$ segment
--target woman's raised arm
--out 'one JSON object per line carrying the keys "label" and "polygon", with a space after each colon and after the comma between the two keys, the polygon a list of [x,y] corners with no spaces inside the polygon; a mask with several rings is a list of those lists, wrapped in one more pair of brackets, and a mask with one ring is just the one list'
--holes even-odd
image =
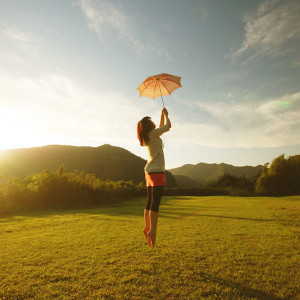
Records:
{"label": "woman's raised arm", "polygon": [[166,119],[166,123],[169,127],[170,128],[171,128],[171,124],[170,120],[168,116],[168,112],[166,108],[164,108],[162,112],[162,113],[165,117]]}

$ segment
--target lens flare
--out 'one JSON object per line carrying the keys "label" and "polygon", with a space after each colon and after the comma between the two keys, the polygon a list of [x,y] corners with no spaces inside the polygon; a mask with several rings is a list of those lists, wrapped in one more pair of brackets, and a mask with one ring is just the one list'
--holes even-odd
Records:
{"label": "lens flare", "polygon": [[288,101],[284,101],[280,103],[279,102],[279,106],[284,107],[286,107],[290,105],[290,102]]}

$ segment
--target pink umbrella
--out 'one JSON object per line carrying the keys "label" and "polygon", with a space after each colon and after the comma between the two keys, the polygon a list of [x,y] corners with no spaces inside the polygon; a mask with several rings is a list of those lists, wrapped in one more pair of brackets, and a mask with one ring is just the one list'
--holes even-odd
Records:
{"label": "pink umbrella", "polygon": [[181,77],[176,76],[164,73],[148,77],[137,89],[139,90],[140,96],[141,97],[148,97],[154,99],[160,96],[162,100],[163,106],[164,107],[163,95],[171,95],[172,92],[181,87]]}

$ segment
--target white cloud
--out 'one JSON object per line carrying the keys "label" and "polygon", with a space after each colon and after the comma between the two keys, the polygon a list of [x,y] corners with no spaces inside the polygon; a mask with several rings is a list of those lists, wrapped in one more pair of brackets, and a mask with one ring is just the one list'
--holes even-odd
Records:
{"label": "white cloud", "polygon": [[32,42],[33,38],[33,37],[30,33],[24,32],[16,28],[11,26],[12,27],[6,26],[2,26],[1,31],[5,36],[13,40],[28,43]]}
{"label": "white cloud", "polygon": [[[16,53],[16,49],[20,49],[23,54],[23,55],[31,57],[37,59],[35,58],[40,58],[40,41],[38,37],[33,35],[32,33],[24,31],[19,29],[13,25],[4,25],[6,26],[1,26],[0,31],[4,36],[12,42],[14,46],[12,51]],[[11,56],[10,57],[10,58],[20,60],[24,60],[24,58],[20,58],[20,54],[13,53],[6,51],[5,50],[4,55],[7,57]]]}
{"label": "white cloud", "polygon": [[138,27],[128,15],[115,5],[108,1],[78,0],[78,3],[87,20],[89,29],[95,31],[102,42],[108,39],[108,36],[111,29],[116,33],[113,36],[117,35],[119,39],[125,40],[139,55],[145,55],[145,53],[151,52],[160,56],[165,56],[167,60],[171,60],[170,55],[165,50],[158,46],[154,37],[152,36],[151,44],[144,43],[137,37]]}
{"label": "white cloud", "polygon": [[129,144],[136,140],[136,125],[138,117],[144,115],[151,102],[144,103],[144,111],[140,110],[138,106],[129,99],[120,93],[112,91],[102,92],[86,88],[60,74],[47,74],[39,78],[19,78],[11,77],[0,71],[0,100],[1,110],[0,127],[5,129],[5,136],[0,143],[0,148],[6,148],[29,147],[48,144],[64,144],[97,146],[105,143],[118,144]]}
{"label": "white cloud", "polygon": [[290,44],[293,42],[299,42],[300,34],[300,2],[296,0],[279,1],[275,0],[273,1],[267,1],[260,5],[257,10],[249,14],[244,17],[245,27],[245,37],[242,46],[237,50],[233,51],[230,55],[234,61],[247,52],[251,53],[250,60],[259,55],[267,55],[273,57],[285,55],[293,51],[297,53],[299,49],[299,46]]}
{"label": "white cloud", "polygon": [[300,139],[300,92],[292,94],[288,94],[277,99],[271,99],[257,103],[238,103],[233,101],[229,101],[216,103],[206,103],[202,102],[197,104],[201,111],[208,113],[211,121],[195,123],[188,122],[180,124],[174,124],[174,130],[172,140],[176,143],[191,143],[203,146],[223,148],[226,147],[243,147],[247,148],[260,147],[276,147],[292,145],[299,143]]}
{"label": "white cloud", "polygon": [[93,30],[97,33],[98,37],[102,40],[104,39],[105,27],[108,26],[114,29],[118,32],[120,38],[125,38],[135,45],[139,50],[143,50],[143,47],[139,41],[134,36],[131,30],[129,18],[116,7],[112,4],[108,2],[102,1],[80,0],[79,2],[80,6],[86,17],[88,22],[89,29]]}

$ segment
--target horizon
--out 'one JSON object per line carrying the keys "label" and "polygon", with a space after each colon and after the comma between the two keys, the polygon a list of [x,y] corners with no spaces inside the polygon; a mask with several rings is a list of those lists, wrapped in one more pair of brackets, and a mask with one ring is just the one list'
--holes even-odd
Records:
{"label": "horizon", "polygon": [[[140,156],[121,146],[108,144],[104,144],[96,146],[80,145],[55,144],[52,144],[39,146],[31,147],[20,148],[6,149],[0,149],[0,154],[5,151],[24,150],[49,147],[61,146],[79,148],[81,147],[86,148],[99,148],[103,146],[109,146],[114,147],[121,148],[128,151],[136,156],[145,160],[145,158]],[[207,164],[211,165],[212,164],[222,164],[231,165],[235,167],[256,167],[265,165],[266,163],[270,163],[277,157],[274,157],[267,161],[261,164],[253,165],[237,165],[230,163],[223,161],[225,162],[210,162],[200,161],[196,163],[187,163],[180,165],[175,166],[170,168],[166,168],[166,170],[174,169],[179,168],[186,165],[190,165]],[[280,154],[284,154],[286,158],[290,157],[284,153]],[[0,160],[1,162],[2,158],[0,155]],[[296,155],[300,155],[300,153],[298,154],[294,154]]]}
{"label": "horizon", "polygon": [[164,137],[166,169],[171,169],[185,164],[210,163],[225,163],[237,166],[251,166],[262,165],[284,153],[287,157],[300,153],[300,51],[300,2],[296,0],[278,1],[246,1],[232,0],[218,3],[204,0],[183,2],[178,0],[143,2],[136,0],[69,0],[61,2],[29,0],[25,2],[12,0],[3,2],[0,14],[0,83],[0,124],[2,132],[0,150],[40,147],[44,145],[68,145],[94,147],[104,144],[117,145],[146,160],[146,150],[139,146],[136,134],[136,125],[141,118],[147,115],[158,125],[162,108],[161,100],[140,97],[137,88],[147,77],[157,74],[166,73],[182,77],[182,87],[163,99],[173,127]]}

